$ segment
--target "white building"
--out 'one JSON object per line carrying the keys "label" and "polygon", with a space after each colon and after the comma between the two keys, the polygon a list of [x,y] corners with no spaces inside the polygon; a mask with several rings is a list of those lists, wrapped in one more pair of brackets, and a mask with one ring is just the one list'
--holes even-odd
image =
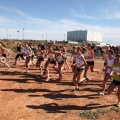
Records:
{"label": "white building", "polygon": [[88,42],[98,43],[102,42],[102,34],[100,32],[85,30],[78,30],[80,31],[77,30],[75,31],[68,31],[67,34],[67,41],[72,41],[84,43],[90,43]]}

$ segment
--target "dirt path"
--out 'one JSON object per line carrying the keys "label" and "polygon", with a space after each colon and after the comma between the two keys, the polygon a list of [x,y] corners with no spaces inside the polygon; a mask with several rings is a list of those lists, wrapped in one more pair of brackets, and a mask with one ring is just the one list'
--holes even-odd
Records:
{"label": "dirt path", "polygon": [[[117,102],[117,98],[114,93],[111,95],[100,96],[99,97],[98,92],[101,88],[102,81],[103,77],[103,73],[101,71],[99,75],[90,72],[89,76],[91,80],[90,81],[80,85],[80,91],[75,93],[71,92],[71,90],[75,88],[74,87],[71,82],[72,78],[72,74],[71,71],[64,71],[64,74],[63,81],[57,82],[56,80],[57,76],[56,72],[51,69],[51,74],[50,72],[51,79],[49,82],[45,82],[43,78],[39,75],[39,70],[34,67],[31,67],[29,74],[25,74],[25,68],[21,62],[21,64],[15,67],[8,71],[4,68],[1,65],[0,70],[0,120],[84,120],[88,119],[80,117],[79,113],[84,111],[85,110],[89,110],[96,111],[96,109],[109,109],[114,106]],[[120,118],[120,113],[118,113],[114,111],[111,112],[102,116],[99,120],[119,120]],[[96,63],[96,67],[99,67],[101,70],[103,66],[103,63],[98,61]],[[18,66],[20,66],[19,70]]]}

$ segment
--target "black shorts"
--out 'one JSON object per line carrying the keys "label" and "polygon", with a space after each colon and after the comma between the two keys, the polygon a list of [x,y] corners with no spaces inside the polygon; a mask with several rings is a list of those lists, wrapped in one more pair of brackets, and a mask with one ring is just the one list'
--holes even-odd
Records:
{"label": "black shorts", "polygon": [[32,55],[31,57],[33,60],[34,56],[34,55]]}
{"label": "black shorts", "polygon": [[20,57],[24,60],[23,54],[17,54],[15,58],[16,59],[18,59]]}
{"label": "black shorts", "polygon": [[104,62],[104,66],[106,66],[108,64]]}
{"label": "black shorts", "polygon": [[79,72],[85,69],[83,68],[77,68],[78,73]]}
{"label": "black shorts", "polygon": [[65,63],[63,62],[65,61],[61,61],[60,64],[58,61],[58,65],[59,63],[60,65]]}
{"label": "black shorts", "polygon": [[74,65],[76,62],[73,62]]}
{"label": "black shorts", "polygon": [[42,57],[37,59],[39,60],[37,61],[44,61],[44,58]]}
{"label": "black shorts", "polygon": [[112,83],[114,83],[116,85],[120,85],[120,81],[113,80]]}
{"label": "black shorts", "polygon": [[5,59],[7,56],[6,54],[2,54],[2,55]]}
{"label": "black shorts", "polygon": [[89,62],[88,60],[87,63],[89,65],[94,65],[94,61]]}
{"label": "black shorts", "polygon": [[49,63],[52,64],[56,65],[56,61],[55,60],[51,61],[49,60],[51,59],[47,59],[51,62]]}

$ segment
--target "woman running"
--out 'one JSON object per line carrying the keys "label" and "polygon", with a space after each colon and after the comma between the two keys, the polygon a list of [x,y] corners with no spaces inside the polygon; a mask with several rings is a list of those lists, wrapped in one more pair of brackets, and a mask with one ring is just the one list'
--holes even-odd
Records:
{"label": "woman running", "polygon": [[2,57],[0,57],[0,62],[5,65],[3,66],[7,66],[8,70],[11,68],[10,67],[9,65],[8,65],[6,57],[7,57],[6,52],[5,54],[5,50],[8,54],[9,56],[9,51],[4,47],[3,46],[0,42],[0,49]]}
{"label": "woman running", "polygon": [[28,63],[30,62],[32,54],[32,50],[31,49],[28,45],[28,43],[26,43],[25,46],[25,54],[26,58],[25,63],[26,69],[26,73],[28,73]]}
{"label": "woman running", "polygon": [[109,50],[108,55],[108,59],[107,57],[105,63],[107,64],[105,68],[103,69],[105,72],[105,74],[103,84],[102,91],[98,93],[101,95],[104,95],[106,87],[106,84],[109,78],[110,78],[110,74],[112,69],[112,65],[114,64],[114,59],[115,59],[113,54],[114,54],[113,50]]}
{"label": "woman running", "polygon": [[17,49],[16,50],[17,54],[15,58],[15,62],[14,65],[18,64],[17,63],[18,58],[21,57],[23,61],[24,60],[26,59],[24,59],[23,50],[25,48],[21,47],[23,46],[18,43],[17,45]]}
{"label": "woman running", "polygon": [[37,58],[36,67],[40,67],[39,68],[41,72],[40,71],[41,76],[43,74],[41,65],[44,60],[44,54],[42,48],[41,50],[41,45],[38,45],[37,54]]}
{"label": "woman running", "polygon": [[48,59],[45,64],[45,71],[44,71],[46,75],[46,81],[49,81],[50,80],[49,71],[49,64],[55,65],[53,67],[55,70],[56,68],[56,52],[53,50],[52,45],[49,45],[48,48],[48,52],[46,56],[48,56]]}
{"label": "woman running", "polygon": [[77,49],[77,54],[76,63],[72,66],[76,65],[74,74],[73,75],[73,82],[76,87],[73,91],[74,91],[74,92],[79,90],[79,86],[78,85],[80,81],[83,81],[84,77],[84,73],[86,64],[87,64],[85,59],[81,52],[82,52],[82,50],[79,46]]}
{"label": "woman running", "polygon": [[88,51],[87,52],[87,56],[85,56],[87,63],[86,67],[85,68],[85,73],[84,75],[87,81],[88,80],[90,79],[87,77],[87,72],[90,66],[90,68],[91,72],[95,72],[99,73],[99,69],[94,69],[94,52],[93,48],[89,43],[87,46]]}
{"label": "woman running", "polygon": [[111,84],[110,84],[108,88],[108,92],[109,94],[113,92],[116,87],[118,87],[117,95],[118,97],[118,101],[117,106],[120,107],[120,56],[118,55],[116,55],[115,59],[115,63],[112,67],[112,70],[111,75],[113,76],[113,80]]}
{"label": "woman running", "polygon": [[[64,55],[65,61],[64,63],[67,65],[67,69],[70,70],[70,67],[67,60],[67,51],[65,47],[61,46],[60,45],[61,53]],[[65,66],[64,67],[65,69]]]}
{"label": "woman running", "polygon": [[62,80],[62,68],[64,64],[65,59],[62,53],[57,53],[57,57],[58,67],[57,71],[59,75],[58,80],[57,78],[58,81]]}
{"label": "woman running", "polygon": [[32,65],[34,65],[34,58],[36,54],[36,48],[31,42],[29,45],[30,49],[31,47],[32,53],[31,59]]}
{"label": "woman running", "polygon": [[[76,47],[73,47],[73,52],[71,57],[71,61],[74,65],[76,63],[77,51]],[[72,71],[74,74],[75,68],[76,66],[74,66],[76,65],[72,66]]]}
{"label": "woman running", "polygon": [[109,47],[106,47],[106,49],[104,53],[103,52],[102,60],[104,60],[104,68],[106,65],[106,58],[108,58],[108,53],[110,49]]}

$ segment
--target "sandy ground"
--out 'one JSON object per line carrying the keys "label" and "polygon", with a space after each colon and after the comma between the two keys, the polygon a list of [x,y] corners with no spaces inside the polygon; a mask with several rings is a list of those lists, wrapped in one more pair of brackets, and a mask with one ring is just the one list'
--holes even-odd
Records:
{"label": "sandy ground", "polygon": [[[92,73],[89,72],[89,75],[90,81],[85,83],[80,84],[80,91],[74,93],[70,91],[75,88],[74,87],[71,81],[72,81],[72,74],[71,70],[64,70],[64,73],[63,80],[58,82],[56,80],[58,76],[54,70],[50,69],[50,75],[51,79],[48,83],[44,81],[44,77],[40,76],[40,72],[39,71],[36,67],[32,66],[30,67],[29,74],[25,74],[25,71],[24,62],[23,62],[16,66],[17,67],[12,66],[11,70],[7,71],[7,69],[3,67],[5,66],[0,65],[0,120],[84,120],[88,119],[80,117],[79,113],[84,111],[85,110],[89,110],[96,111],[96,109],[108,109],[114,106],[117,102],[117,98],[115,94],[116,93],[114,93],[110,95],[100,96],[98,95],[98,91],[101,90],[101,86],[103,78],[103,72],[101,71],[100,74]],[[118,113],[113,111],[109,113],[102,116],[99,120],[120,120],[120,113]],[[99,60],[97,60],[95,66],[96,67],[101,69],[102,71],[103,65],[103,63]]]}

